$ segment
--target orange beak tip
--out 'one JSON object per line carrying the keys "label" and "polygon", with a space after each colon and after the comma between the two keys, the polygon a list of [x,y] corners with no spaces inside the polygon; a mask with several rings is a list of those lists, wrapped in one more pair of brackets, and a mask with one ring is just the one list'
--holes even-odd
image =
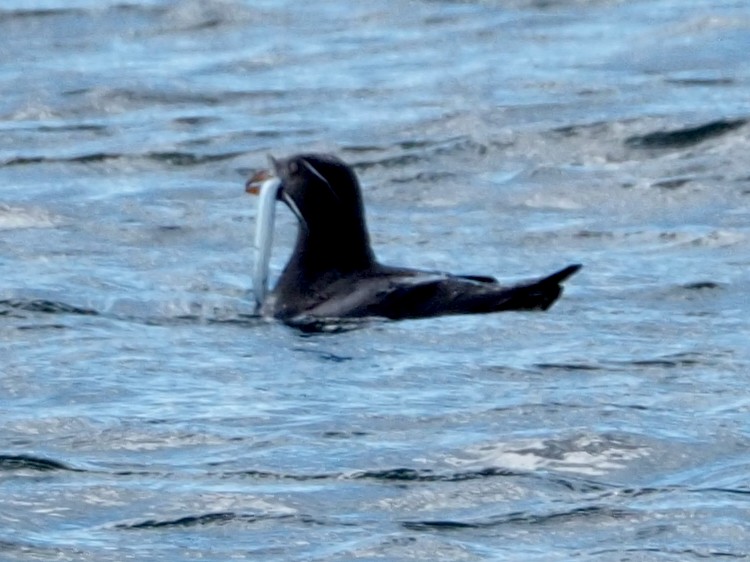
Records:
{"label": "orange beak tip", "polygon": [[252,195],[257,195],[260,193],[260,189],[264,181],[265,181],[270,177],[270,173],[266,170],[262,170],[252,175],[247,181],[245,185],[245,192]]}

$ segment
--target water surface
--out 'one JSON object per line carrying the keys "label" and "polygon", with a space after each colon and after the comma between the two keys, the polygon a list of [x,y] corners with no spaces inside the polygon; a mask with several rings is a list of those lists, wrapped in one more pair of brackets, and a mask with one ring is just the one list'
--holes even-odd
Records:
{"label": "water surface", "polygon": [[[308,5],[279,1],[10,2],[0,8],[0,85],[0,426],[0,558],[11,560],[569,560],[683,560],[748,556],[750,400],[747,396],[750,190],[748,114],[750,13],[745,1],[377,2]],[[256,202],[242,193],[245,177],[265,165],[268,152],[281,157],[302,150],[335,151],[360,173],[375,251],[383,262],[496,276],[511,281],[548,273],[572,261],[585,263],[560,302],[547,313],[511,313],[399,322],[374,321],[340,333],[305,334],[254,316],[250,280]],[[272,270],[279,273],[295,235],[294,216],[280,211]]]}

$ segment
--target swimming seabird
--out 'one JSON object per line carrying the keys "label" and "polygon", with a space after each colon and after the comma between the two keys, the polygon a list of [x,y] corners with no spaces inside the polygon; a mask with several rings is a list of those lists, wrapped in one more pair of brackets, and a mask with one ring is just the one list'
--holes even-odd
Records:
{"label": "swimming seabird", "polygon": [[[301,154],[282,159],[271,159],[273,170],[256,173],[246,184],[246,191],[261,195],[256,242],[257,255],[254,279],[254,290],[260,314],[294,324],[301,320],[374,317],[397,319],[432,317],[441,315],[486,313],[514,310],[547,310],[562,293],[561,283],[580,269],[581,264],[573,264],[545,277],[505,287],[493,277],[480,275],[460,275],[385,265],[378,262],[370,244],[359,183],[353,169],[335,156],[327,154]],[[300,221],[294,249],[273,290],[266,294],[274,205],[277,200],[283,201]]]}

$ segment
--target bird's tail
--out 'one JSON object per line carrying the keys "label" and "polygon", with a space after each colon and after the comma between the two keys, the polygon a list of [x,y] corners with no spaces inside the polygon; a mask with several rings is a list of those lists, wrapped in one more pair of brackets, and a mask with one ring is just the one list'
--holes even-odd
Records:
{"label": "bird's tail", "polygon": [[582,264],[572,264],[562,269],[557,272],[552,274],[537,281],[536,284],[548,284],[546,283],[560,284],[568,278],[577,272],[582,268]]}
{"label": "bird's tail", "polygon": [[521,284],[508,289],[507,297],[504,301],[502,309],[510,310],[547,310],[558,298],[562,292],[561,283],[581,269],[582,264],[572,264],[544,278]]}

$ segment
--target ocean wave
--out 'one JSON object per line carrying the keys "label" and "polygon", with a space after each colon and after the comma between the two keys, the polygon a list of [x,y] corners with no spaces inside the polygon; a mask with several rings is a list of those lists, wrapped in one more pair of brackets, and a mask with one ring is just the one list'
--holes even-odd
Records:
{"label": "ocean wave", "polygon": [[36,8],[26,9],[22,8],[6,9],[0,8],[0,22],[9,22],[14,20],[18,20],[40,18],[44,18],[68,15],[78,15],[85,14],[87,10],[79,8]]}
{"label": "ocean wave", "polygon": [[12,299],[0,299],[0,315],[2,315],[2,308],[6,309],[49,314],[70,314],[94,316],[100,313],[95,310],[71,305],[64,302],[45,299],[32,299],[14,298]]}
{"label": "ocean wave", "polygon": [[623,439],[614,436],[585,434],[562,439],[531,439],[508,443],[501,443],[478,446],[466,451],[465,456],[448,458],[447,462],[456,466],[462,466],[468,469],[475,466],[488,467],[515,472],[532,472],[542,470],[590,476],[599,476],[625,468],[629,462],[649,455],[651,449],[630,443]]}
{"label": "ocean wave", "polygon": [[462,520],[455,519],[435,520],[424,520],[406,521],[401,524],[406,528],[414,531],[436,530],[479,529],[513,524],[538,525],[567,520],[571,521],[594,518],[599,519],[603,518],[621,520],[630,517],[633,512],[626,509],[602,505],[592,505],[571,508],[566,510],[559,510],[537,513],[529,511],[513,512],[492,517]]}
{"label": "ocean wave", "polygon": [[[112,161],[126,161],[130,162],[145,161],[155,162],[177,167],[199,166],[208,163],[232,159],[245,153],[241,151],[235,151],[212,154],[205,154],[183,151],[154,151],[138,154],[96,152],[69,156],[15,156],[0,162],[0,166],[15,166],[57,163],[88,164]],[[0,221],[0,229],[3,225]]]}
{"label": "ocean wave", "polygon": [[261,521],[270,520],[289,519],[293,515],[285,514],[241,513],[229,511],[184,516],[171,519],[149,519],[138,521],[119,523],[113,526],[119,529],[130,529],[134,530],[153,529],[178,528],[208,526],[222,525],[234,522],[246,523],[256,523]]}
{"label": "ocean wave", "polygon": [[394,467],[390,468],[369,469],[341,472],[319,473],[289,473],[258,470],[235,471],[222,473],[221,478],[246,478],[262,480],[274,480],[281,481],[288,480],[302,482],[328,480],[334,481],[345,480],[367,480],[387,482],[459,482],[482,479],[515,476],[523,476],[527,474],[492,467],[471,469],[463,471],[423,469],[404,467]]}
{"label": "ocean wave", "polygon": [[743,126],[747,123],[747,119],[740,119],[730,120],[722,119],[694,126],[669,130],[651,132],[641,135],[634,135],[625,139],[625,144],[631,147],[653,149],[681,148],[695,145],[710,139],[722,136]]}
{"label": "ocean wave", "polygon": [[588,228],[577,230],[568,230],[533,232],[526,234],[525,238],[532,240],[540,240],[557,239],[569,237],[597,241],[604,240],[632,244],[654,244],[670,247],[690,246],[711,247],[726,247],[744,244],[748,238],[748,234],[744,228],[724,228],[707,229],[703,227],[696,227],[692,228],[688,226],[683,229],[635,228],[609,230]]}
{"label": "ocean wave", "polygon": [[52,459],[30,455],[16,455],[0,454],[0,471],[22,471],[27,470],[44,472],[53,471],[79,471],[63,462]]}

